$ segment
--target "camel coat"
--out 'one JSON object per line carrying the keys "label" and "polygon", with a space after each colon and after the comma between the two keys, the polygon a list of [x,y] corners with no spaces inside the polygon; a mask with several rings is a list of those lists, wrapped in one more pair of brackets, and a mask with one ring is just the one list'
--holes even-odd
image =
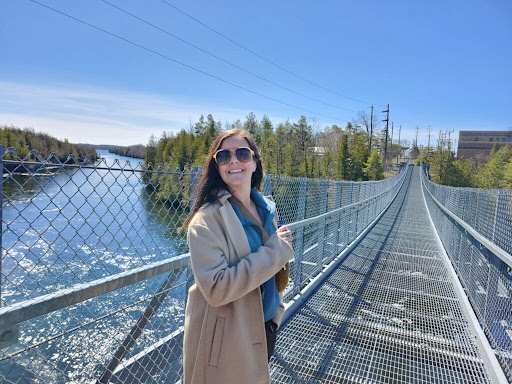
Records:
{"label": "camel coat", "polygon": [[[202,206],[189,225],[188,238],[195,281],[189,290],[185,316],[183,356],[184,384],[259,384],[269,383],[270,379],[267,357],[266,341],[260,285],[276,274],[293,255],[293,248],[275,234],[255,253],[251,253],[249,243],[243,227],[231,205],[227,200],[231,195],[224,191],[215,203]],[[284,311],[282,302],[273,321],[279,325]]]}

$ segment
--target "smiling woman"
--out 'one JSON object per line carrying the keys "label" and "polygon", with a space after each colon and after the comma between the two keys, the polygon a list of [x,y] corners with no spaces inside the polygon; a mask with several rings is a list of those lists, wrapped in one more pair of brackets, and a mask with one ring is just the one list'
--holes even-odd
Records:
{"label": "smiling woman", "polygon": [[268,383],[270,379],[268,361],[272,355],[276,339],[276,331],[279,326],[284,310],[275,277],[293,255],[291,231],[285,226],[278,228],[275,203],[260,194],[263,177],[263,171],[259,152],[254,141],[248,132],[236,129],[224,132],[215,139],[207,158],[196,204],[187,222],[190,257],[196,283],[189,290],[186,310],[183,355],[184,383]]}

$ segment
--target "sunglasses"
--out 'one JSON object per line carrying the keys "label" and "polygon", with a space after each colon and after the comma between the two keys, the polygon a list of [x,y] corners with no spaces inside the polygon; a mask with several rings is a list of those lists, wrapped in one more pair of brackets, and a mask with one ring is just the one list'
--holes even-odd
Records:
{"label": "sunglasses", "polygon": [[223,149],[219,150],[213,155],[214,159],[219,166],[228,164],[234,151],[236,157],[239,162],[246,163],[250,161],[254,156],[254,151],[247,147],[240,147],[236,148]]}

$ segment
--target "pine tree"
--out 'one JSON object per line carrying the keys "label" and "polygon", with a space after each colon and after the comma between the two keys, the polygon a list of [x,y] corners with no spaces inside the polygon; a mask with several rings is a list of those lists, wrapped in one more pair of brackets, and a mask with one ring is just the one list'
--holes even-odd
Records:
{"label": "pine tree", "polygon": [[312,157],[308,155],[312,152],[313,140],[313,134],[311,125],[308,124],[305,116],[301,116],[298,122],[293,124],[292,129],[292,136],[294,140],[295,148],[300,158],[300,176],[310,177],[311,167],[310,161],[309,161]]}
{"label": "pine tree", "polygon": [[482,188],[490,188],[497,189],[506,187],[505,174],[505,165],[509,162],[512,157],[512,149],[507,145],[497,150],[497,143],[495,143],[488,161],[480,168],[477,179],[477,185]]}
{"label": "pine tree", "polygon": [[366,163],[365,162],[364,172],[368,180],[380,180],[384,179],[384,171],[381,158],[376,149],[373,149],[371,154]]}
{"label": "pine tree", "polygon": [[499,146],[497,142],[495,142],[492,147],[489,157],[489,159],[493,158],[496,153],[498,152],[499,148]]}
{"label": "pine tree", "polygon": [[275,162],[273,159],[277,156],[276,149],[276,141],[271,120],[265,115],[262,119],[261,124],[262,137],[262,141],[260,146],[261,154],[263,161],[263,166],[265,173],[275,173],[276,169],[274,166]]}
{"label": "pine tree", "polygon": [[367,144],[366,136],[363,132],[359,132],[352,135],[352,144],[349,150],[351,159],[351,171],[350,180],[356,181],[361,180],[366,180],[366,176],[364,172],[365,163],[368,161],[369,156],[369,152]]}
{"label": "pine tree", "polygon": [[512,189],[512,159],[511,159],[505,164],[504,171],[504,183],[503,187],[506,188]]}
{"label": "pine tree", "polygon": [[409,157],[412,159],[417,159],[420,153],[418,146],[414,143],[411,148],[409,152]]}
{"label": "pine tree", "polygon": [[262,132],[259,124],[254,113],[252,112],[246,116],[246,121],[245,121],[243,126],[245,130],[249,131],[249,132],[255,141],[257,145],[259,145],[261,141]]}
{"label": "pine tree", "polygon": [[348,180],[349,174],[350,174],[349,161],[348,138],[348,134],[343,134],[340,141],[339,140],[337,155],[337,170],[336,175],[337,179],[344,180]]}
{"label": "pine tree", "polygon": [[275,133],[276,149],[277,155],[275,159],[276,163],[275,167],[277,174],[284,174],[287,162],[287,159],[285,155],[285,147],[287,143],[290,130],[290,124],[287,120],[284,124],[280,123],[278,125]]}

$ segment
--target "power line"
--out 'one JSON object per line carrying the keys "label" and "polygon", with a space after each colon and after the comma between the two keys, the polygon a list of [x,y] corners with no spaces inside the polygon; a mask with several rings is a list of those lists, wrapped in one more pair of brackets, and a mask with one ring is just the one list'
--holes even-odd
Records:
{"label": "power line", "polygon": [[[350,100],[365,104],[370,105],[370,103],[347,96],[339,93],[314,82],[303,77],[285,68],[271,60],[264,57],[232,39],[199,20],[186,12],[165,0],[160,0],[164,3],[191,19],[213,32],[232,43],[253,55],[287,73],[308,83],[331,93]],[[385,107],[384,105],[375,104],[379,106]]]}
{"label": "power line", "polygon": [[99,27],[82,20],[35,0],[27,0],[32,2],[83,24],[114,37],[139,48],[173,62],[220,81],[235,87],[256,95],[290,107],[316,115],[325,117],[331,119],[346,122],[345,120],[315,112],[301,107],[296,106],[263,94],[219,77],[187,64],[179,61],[157,51],[151,49]]}
{"label": "power line", "polygon": [[179,37],[168,31],[159,27],[152,23],[118,6],[113,4],[106,0],[99,0],[107,4],[152,27],[184,43],[210,56],[257,78],[287,91],[306,98],[325,105],[339,109],[355,113],[356,111],[331,104],[296,91],[252,72],[217,55],[202,48],[184,39]]}

